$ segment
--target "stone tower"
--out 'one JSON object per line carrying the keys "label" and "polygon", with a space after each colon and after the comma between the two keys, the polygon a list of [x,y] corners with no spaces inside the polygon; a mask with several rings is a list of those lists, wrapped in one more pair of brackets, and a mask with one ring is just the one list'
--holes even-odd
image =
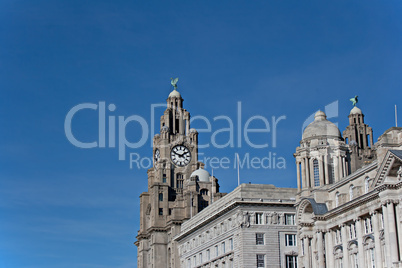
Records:
{"label": "stone tower", "polygon": [[315,114],[314,121],[307,126],[303,133],[301,142],[294,155],[296,159],[297,171],[297,179],[298,191],[301,196],[308,196],[316,188],[335,183],[343,177],[348,175],[348,148],[344,141],[338,128],[335,124],[327,120],[325,112],[319,111]]}
{"label": "stone tower", "polygon": [[180,267],[176,242],[172,241],[173,237],[180,232],[181,224],[210,204],[214,199],[218,199],[223,195],[219,193],[219,187],[217,179],[213,177],[203,168],[204,164],[198,161],[198,134],[196,130],[190,128],[190,113],[183,108],[183,100],[179,92],[175,88],[168,96],[166,109],[160,120],[160,134],[156,134],[153,140],[153,167],[148,170],[148,191],[140,194],[140,227],[135,244],[138,248],[138,267],[145,268]]}
{"label": "stone tower", "polygon": [[376,155],[372,149],[373,143],[373,132],[371,127],[364,123],[364,115],[359,107],[355,107],[350,111],[349,118],[349,124],[343,132],[343,136],[350,149],[350,164],[351,172],[353,172],[365,165],[370,163],[374,160]]}

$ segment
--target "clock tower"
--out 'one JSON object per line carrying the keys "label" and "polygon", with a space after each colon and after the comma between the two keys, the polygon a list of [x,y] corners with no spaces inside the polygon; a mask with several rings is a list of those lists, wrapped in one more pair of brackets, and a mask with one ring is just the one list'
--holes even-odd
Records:
{"label": "clock tower", "polygon": [[180,230],[181,224],[196,214],[215,200],[223,196],[219,191],[219,185],[217,179],[213,177],[203,168],[204,164],[198,161],[198,132],[190,127],[190,113],[183,108],[183,100],[180,93],[176,89],[177,79],[173,90],[167,98],[167,108],[160,120],[160,134],[155,135],[153,141],[153,167],[148,170],[148,191],[140,194],[140,227],[135,244],[138,248],[138,267],[145,268],[180,267],[176,243],[172,239]]}

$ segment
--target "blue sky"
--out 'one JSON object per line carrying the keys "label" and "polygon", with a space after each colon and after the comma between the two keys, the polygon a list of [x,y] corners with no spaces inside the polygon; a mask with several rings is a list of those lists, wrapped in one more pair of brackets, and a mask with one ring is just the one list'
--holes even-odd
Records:
{"label": "blue sky", "polygon": [[[199,151],[206,156],[234,158],[235,153],[260,158],[275,154],[285,159],[286,167],[282,169],[245,168],[240,171],[242,182],[267,183],[282,187],[296,187],[296,171],[293,155],[301,137],[303,122],[314,112],[338,100],[337,117],[331,118],[343,131],[348,123],[347,115],[352,107],[349,98],[359,94],[359,106],[365,114],[366,121],[374,130],[374,139],[394,124],[394,104],[401,104],[402,72],[402,1],[281,1],[277,0],[229,1],[152,1],[0,1],[0,115],[0,156],[0,267],[94,267],[136,267],[136,248],[133,244],[139,225],[139,194],[147,189],[147,169],[130,169],[128,160],[119,161],[117,148],[78,149],[67,140],[64,130],[65,118],[70,109],[81,103],[114,104],[117,109],[106,116],[140,116],[150,123],[150,104],[164,103],[171,89],[169,77],[179,77],[179,89],[184,99],[184,106],[193,116],[202,115],[211,120],[213,132],[228,125],[221,121],[213,121],[215,116],[225,115],[236,120],[237,103],[241,101],[243,124],[248,118],[257,115],[267,118],[286,116],[277,126],[277,147],[272,146],[272,133],[254,133],[249,135],[255,143],[269,143],[268,148],[257,149],[244,144],[230,148],[206,148]],[[73,134],[82,141],[95,141],[98,136],[98,115],[96,111],[86,110],[76,114],[73,121]],[[237,184],[236,169],[214,169],[214,175],[219,178],[222,192],[230,192]],[[153,157],[149,137],[147,144],[136,149],[127,148],[126,154],[136,153],[144,157]],[[132,123],[126,129],[127,139],[135,142],[141,135],[140,124]],[[200,144],[211,140],[211,133],[200,133]],[[192,128],[206,128],[202,121],[193,121]],[[217,139],[223,143],[229,138],[222,133]],[[261,122],[255,121],[253,127],[261,127]],[[164,110],[158,109],[156,121]]]}

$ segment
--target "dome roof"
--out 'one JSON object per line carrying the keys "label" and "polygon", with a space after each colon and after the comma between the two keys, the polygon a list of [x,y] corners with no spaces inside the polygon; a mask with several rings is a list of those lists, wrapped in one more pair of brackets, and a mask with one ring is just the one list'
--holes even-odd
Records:
{"label": "dome roof", "polygon": [[350,114],[362,114],[361,108],[360,110],[359,108],[355,106],[356,107],[352,107],[354,108],[350,111]]}
{"label": "dome roof", "polygon": [[181,96],[179,92],[175,89],[169,94],[168,98],[169,96],[169,98],[172,97],[181,98]]}
{"label": "dome roof", "polygon": [[202,182],[209,182],[210,180],[209,181],[210,176],[209,172],[204,169],[198,168],[200,169],[195,170],[191,175],[190,177],[198,176],[198,180]]}
{"label": "dome roof", "polygon": [[335,124],[331,122],[326,119],[326,115],[323,111],[319,111],[315,114],[314,119],[314,121],[307,126],[304,131],[302,136],[302,140],[303,139],[322,136],[333,137],[341,138],[341,134],[338,128]]}

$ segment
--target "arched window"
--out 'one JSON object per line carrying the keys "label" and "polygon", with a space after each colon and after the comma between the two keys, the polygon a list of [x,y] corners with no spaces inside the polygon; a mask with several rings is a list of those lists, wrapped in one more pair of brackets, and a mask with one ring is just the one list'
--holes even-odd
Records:
{"label": "arched window", "polygon": [[369,189],[369,183],[370,179],[371,178],[367,177],[365,179],[365,193],[368,193]]}
{"label": "arched window", "polygon": [[354,184],[350,185],[349,189],[349,193],[350,199],[351,201],[354,197],[353,193],[354,191],[354,185],[352,185]]}
{"label": "arched window", "polygon": [[339,205],[339,198],[340,194],[338,191],[335,196],[335,204],[337,208]]}
{"label": "arched window", "polygon": [[200,192],[201,195],[208,195],[208,190],[206,189],[201,189]]}
{"label": "arched window", "polygon": [[314,180],[314,185],[315,187],[320,186],[319,173],[319,167],[318,160],[316,159],[313,160],[313,164]]}

